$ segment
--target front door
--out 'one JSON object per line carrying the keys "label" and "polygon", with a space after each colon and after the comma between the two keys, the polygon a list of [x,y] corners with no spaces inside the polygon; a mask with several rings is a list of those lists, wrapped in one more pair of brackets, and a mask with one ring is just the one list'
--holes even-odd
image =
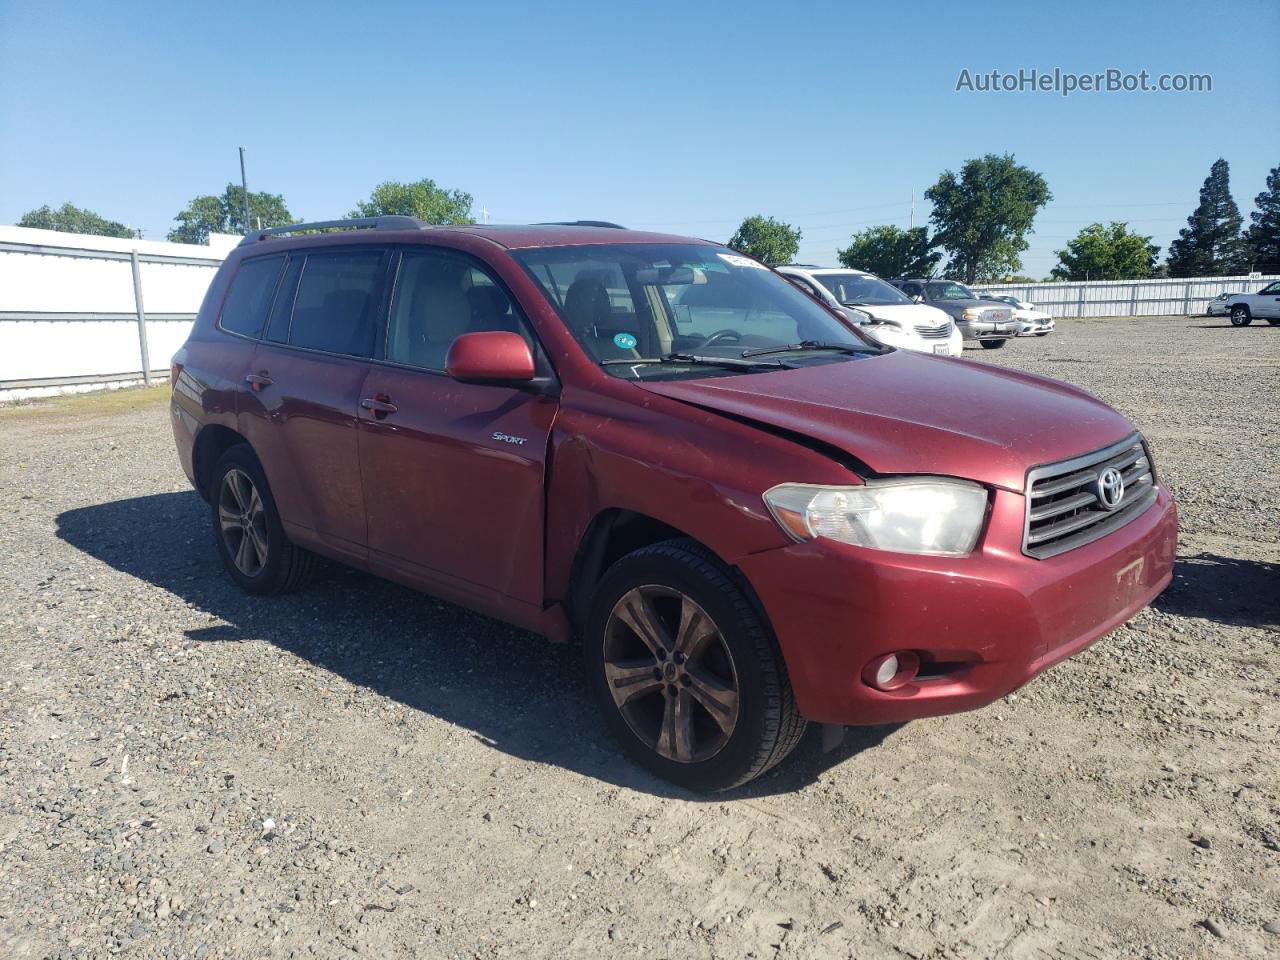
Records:
{"label": "front door", "polygon": [[558,404],[554,397],[514,387],[457,383],[443,372],[448,347],[459,334],[491,330],[518,331],[537,349],[524,318],[501,286],[480,263],[448,250],[414,247],[401,255],[388,323],[384,363],[372,365],[361,393],[359,444],[371,569],[482,608],[499,608],[513,600],[528,611],[540,610],[543,598],[544,475],[548,441]]}

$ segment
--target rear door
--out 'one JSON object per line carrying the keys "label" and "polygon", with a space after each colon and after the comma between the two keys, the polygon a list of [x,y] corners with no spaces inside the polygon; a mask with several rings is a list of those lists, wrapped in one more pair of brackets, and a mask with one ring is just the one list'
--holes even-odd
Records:
{"label": "rear door", "polygon": [[287,532],[300,543],[320,547],[351,562],[362,563],[367,556],[366,531],[356,429],[360,397],[383,311],[389,250],[380,247],[362,246],[345,249],[325,248],[291,255],[283,284],[254,357],[250,400],[242,405],[242,428],[261,460]]}
{"label": "rear door", "polygon": [[517,305],[483,263],[446,249],[414,246],[400,256],[388,320],[383,363],[372,364],[361,395],[359,457],[367,516],[371,569],[459,600],[492,609],[513,600],[539,611],[543,600],[544,477],[548,440],[558,404],[555,396],[510,386],[460,383],[444,374],[445,359],[451,342],[463,333],[502,330],[520,333],[540,356],[538,347]]}

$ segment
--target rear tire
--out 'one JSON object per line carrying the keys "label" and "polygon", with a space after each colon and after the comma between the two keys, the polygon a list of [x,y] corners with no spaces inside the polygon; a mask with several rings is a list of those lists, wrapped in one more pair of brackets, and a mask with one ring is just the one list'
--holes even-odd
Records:
{"label": "rear tire", "polygon": [[258,459],[247,444],[238,444],[226,450],[215,464],[212,474],[210,501],[215,544],[228,574],[245,592],[257,595],[271,595],[295,591],[306,585],[314,575],[318,562],[315,555],[292,544],[285,535],[273,497]]}
{"label": "rear tire", "polygon": [[1253,319],[1250,310],[1246,305],[1241,304],[1232,307],[1230,314],[1230,321],[1233,326],[1242,327],[1250,325]]}
{"label": "rear tire", "polygon": [[783,660],[766,622],[728,569],[695,541],[680,539],[642,548],[620,559],[605,573],[593,596],[584,639],[584,660],[588,683],[608,725],[626,753],[657,776],[695,791],[726,790],[754,779],[788,756],[807,727],[797,709]]}
{"label": "rear tire", "polygon": [[981,345],[984,349],[993,350],[1000,349],[1004,347],[1009,340],[1003,339],[998,340],[980,340]]}

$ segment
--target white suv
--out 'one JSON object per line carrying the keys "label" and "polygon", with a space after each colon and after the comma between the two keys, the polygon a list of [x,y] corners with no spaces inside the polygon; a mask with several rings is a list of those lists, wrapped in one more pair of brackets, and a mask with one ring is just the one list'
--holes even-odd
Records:
{"label": "white suv", "polygon": [[[833,307],[842,310],[876,340],[890,346],[957,357],[963,354],[963,336],[946,313],[934,307],[915,303],[899,290],[872,274],[845,268],[824,268],[801,265],[789,265],[776,268],[778,272],[807,292]],[[862,316],[870,316],[869,323]]]}

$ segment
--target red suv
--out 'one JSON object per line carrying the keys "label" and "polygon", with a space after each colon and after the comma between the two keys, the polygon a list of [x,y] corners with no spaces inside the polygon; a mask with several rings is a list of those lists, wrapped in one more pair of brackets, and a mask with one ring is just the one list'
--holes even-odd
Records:
{"label": "red suv", "polygon": [[588,682],[624,749],[661,776],[696,789],[725,789],[757,776],[787,755],[809,721],[837,725],[896,722],[979,707],[1003,696],[1131,617],[1171,580],[1177,513],[1143,439],[1123,416],[1082,390],[1043,377],[879,346],[759,262],[708,242],[597,225],[429,226],[408,218],[386,217],[261,231],[232,252],[212,283],[187,342],[174,358],[172,421],[183,468],[211,507],[216,544],[230,576],[248,592],[267,595],[301,587],[322,555],[426,591],[560,641],[581,640]]}

